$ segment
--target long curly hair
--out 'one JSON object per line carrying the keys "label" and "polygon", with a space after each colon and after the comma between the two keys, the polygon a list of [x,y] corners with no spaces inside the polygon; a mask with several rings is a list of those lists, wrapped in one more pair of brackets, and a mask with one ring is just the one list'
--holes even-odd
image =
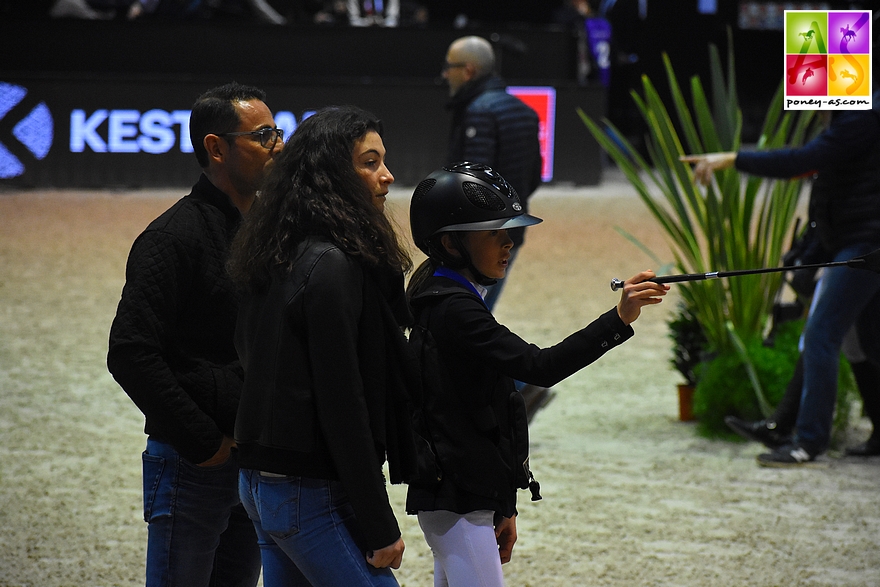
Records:
{"label": "long curly hair", "polygon": [[295,262],[293,256],[296,246],[309,236],[322,236],[348,254],[358,258],[366,265],[405,273],[412,268],[412,262],[388,218],[372,204],[369,190],[355,170],[352,156],[355,143],[372,130],[382,135],[382,123],[372,114],[354,106],[335,106],[321,109],[300,124],[271,166],[263,185],[234,240],[227,268],[233,280],[246,290],[259,291],[269,283],[270,275],[278,269],[289,271]]}

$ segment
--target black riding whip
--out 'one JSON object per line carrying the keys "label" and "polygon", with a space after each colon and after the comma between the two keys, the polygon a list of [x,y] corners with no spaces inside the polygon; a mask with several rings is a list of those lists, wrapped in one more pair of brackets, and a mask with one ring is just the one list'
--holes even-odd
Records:
{"label": "black riding whip", "polygon": [[[722,271],[704,273],[661,276],[646,280],[658,284],[695,281],[754,274],[791,271],[816,268],[842,266],[846,266],[880,273],[880,248],[870,253],[846,261],[797,265],[769,268]],[[614,277],[611,281],[611,291],[616,291],[624,286],[624,281]]]}

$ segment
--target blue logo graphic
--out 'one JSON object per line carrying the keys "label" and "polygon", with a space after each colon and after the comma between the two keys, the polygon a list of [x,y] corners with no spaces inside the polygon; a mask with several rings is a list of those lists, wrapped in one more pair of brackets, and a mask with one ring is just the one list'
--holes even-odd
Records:
{"label": "blue logo graphic", "polygon": [[[40,102],[26,115],[13,125],[12,134],[37,160],[42,160],[48,153],[52,145],[54,133],[53,119],[49,110],[44,102]],[[27,88],[0,81],[0,121],[27,96]],[[26,167],[0,140],[0,179],[4,179],[16,177],[24,173]]]}

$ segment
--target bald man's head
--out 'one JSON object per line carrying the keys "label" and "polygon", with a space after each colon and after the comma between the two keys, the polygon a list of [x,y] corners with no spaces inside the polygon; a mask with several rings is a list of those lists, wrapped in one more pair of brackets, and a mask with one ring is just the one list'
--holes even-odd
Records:
{"label": "bald man's head", "polygon": [[450,88],[450,95],[455,95],[460,88],[470,80],[482,77],[493,73],[495,66],[495,58],[494,51],[491,45],[486,39],[476,36],[467,36],[455,40],[450,46],[447,53],[444,74]]}

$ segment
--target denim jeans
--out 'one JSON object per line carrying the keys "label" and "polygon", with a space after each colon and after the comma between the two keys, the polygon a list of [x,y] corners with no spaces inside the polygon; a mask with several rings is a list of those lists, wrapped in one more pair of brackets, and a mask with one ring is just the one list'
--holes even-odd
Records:
{"label": "denim jeans", "polygon": [[227,463],[212,467],[199,467],[183,459],[171,445],[149,438],[143,457],[144,518],[148,525],[146,587],[252,587],[257,584],[260,573],[260,556],[254,529],[238,498],[238,457],[234,448]]}
{"label": "denim jeans", "polygon": [[[825,268],[816,290],[801,340],[804,363],[804,382],[796,426],[795,441],[812,453],[819,453],[827,449],[830,440],[833,415],[836,403],[839,359],[844,336],[871,300],[880,290],[880,274],[870,271],[847,267]],[[838,252],[834,258],[834,262],[845,261],[868,253],[878,248],[876,244],[865,243],[848,247]]]}
{"label": "denim jeans", "polygon": [[398,582],[389,568],[377,569],[366,563],[366,550],[361,543],[355,517],[347,496],[339,482],[292,476],[284,477],[266,476],[255,470],[241,469],[239,488],[242,502],[256,529],[263,560],[263,580],[265,587],[357,587],[361,586],[398,587]]}

